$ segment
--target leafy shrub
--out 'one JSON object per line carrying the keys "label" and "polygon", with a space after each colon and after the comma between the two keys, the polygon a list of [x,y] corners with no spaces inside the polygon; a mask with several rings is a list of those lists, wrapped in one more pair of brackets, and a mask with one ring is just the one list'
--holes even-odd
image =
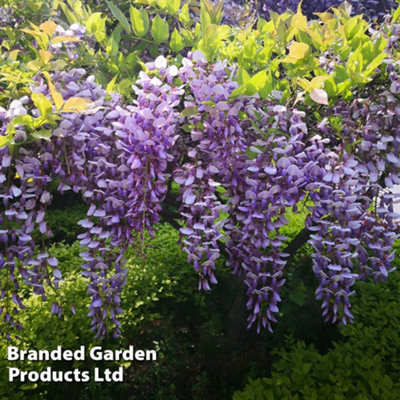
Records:
{"label": "leafy shrub", "polygon": [[[150,329],[146,335],[141,334],[144,329],[162,318],[159,307],[155,305],[162,299],[175,296],[174,289],[177,284],[174,274],[176,265],[173,257],[168,264],[160,253],[149,252],[149,261],[129,259],[126,266],[131,271],[121,299],[127,311],[121,320],[125,334],[118,341],[108,338],[103,342],[94,339],[91,330],[90,321],[87,317],[89,303],[87,299],[87,283],[80,273],[81,268],[80,247],[76,241],[73,245],[56,244],[49,248],[48,252],[57,258],[64,271],[64,278],[57,292],[48,291],[48,302],[42,303],[40,296],[31,295],[23,301],[28,307],[20,316],[25,328],[13,343],[3,340],[0,344],[0,368],[2,372],[0,378],[0,398],[7,400],[51,398],[62,399],[64,390],[68,390],[68,394],[78,396],[82,400],[95,395],[104,400],[111,398],[110,392],[116,389],[110,384],[100,396],[101,385],[90,383],[86,385],[81,383],[31,384],[23,384],[13,383],[15,390],[10,394],[8,379],[8,367],[12,366],[6,359],[6,349],[8,345],[16,345],[21,349],[55,349],[59,344],[65,349],[77,350],[82,344],[88,349],[93,346],[101,344],[104,348],[116,349],[127,348],[129,343],[142,348],[154,348],[153,338]],[[84,362],[31,362],[23,361],[11,363],[20,369],[40,371],[49,366],[56,370],[69,370],[74,367],[89,371],[93,366],[89,359]],[[169,246],[175,239],[175,252],[180,249],[176,245],[176,237],[167,238],[171,234],[160,227],[164,234],[160,236],[163,244]],[[51,306],[55,302],[63,313],[59,315],[51,315]],[[96,368],[110,367],[109,363],[96,362]],[[117,368],[118,362],[111,367]],[[137,372],[132,371],[132,376]]]}
{"label": "leafy shrub", "polygon": [[[78,203],[74,203],[62,208],[55,207],[48,210],[47,215],[47,222],[52,231],[52,237],[47,240],[47,243],[64,242],[67,244],[71,244],[76,241],[77,236],[84,232],[83,228],[78,225],[78,222],[84,218],[87,210],[87,206],[84,203],[80,202]],[[35,235],[32,237],[36,238]]]}
{"label": "leafy shrub", "polygon": [[[216,400],[229,399],[245,376],[254,376],[261,371],[267,372],[265,358],[272,348],[282,344],[282,332],[287,333],[287,328],[298,323],[296,305],[289,301],[283,305],[282,325],[274,335],[266,333],[258,337],[254,332],[247,332],[244,341],[233,341],[227,335],[227,316],[231,310],[235,294],[230,270],[222,267],[223,259],[218,267],[219,285],[210,292],[198,292],[196,285],[197,279],[178,243],[179,233],[167,224],[157,225],[156,237],[150,242],[145,242],[145,258],[136,258],[132,248],[127,254],[128,280],[121,297],[125,313],[121,316],[122,334],[120,339],[106,338],[102,344],[103,348],[126,348],[130,343],[139,348],[157,348],[159,358],[157,363],[141,363],[125,367],[126,374],[123,385],[77,384],[49,384],[43,383],[28,385],[13,383],[15,390],[12,394],[7,392],[9,388],[7,370],[11,363],[5,361],[7,341],[1,343],[2,360],[1,369],[0,397],[8,400],[27,399],[58,399],[64,391],[77,398],[86,399],[95,396],[102,400],[115,397],[117,393],[128,393],[138,400],[157,399],[186,399],[189,393],[192,398]],[[80,274],[80,245],[76,242],[71,245],[56,244],[48,249],[49,254],[57,258],[63,271],[64,278],[57,293],[50,291],[48,304],[41,302],[40,297],[24,294],[28,308],[20,314],[25,328],[20,333],[20,341],[15,342],[20,348],[29,349],[34,348],[51,349],[59,345],[73,350],[83,344],[87,348],[100,342],[93,339],[87,315],[86,282]],[[30,363],[12,363],[26,369],[41,369],[50,365],[57,370],[71,370],[71,363],[64,362],[44,363],[38,362]],[[300,308],[309,321],[318,314],[318,306],[312,295]],[[287,217],[293,222],[294,230],[286,229],[286,234],[293,237],[301,227],[304,215],[288,213]],[[60,316],[51,315],[51,305],[56,301],[64,313]],[[314,324],[313,333],[316,337],[322,329],[329,327],[320,320],[319,325]],[[294,262],[297,267],[303,262],[309,267],[311,258],[299,256]],[[97,367],[117,368],[117,363],[98,363]],[[300,338],[304,338],[305,331],[288,329]],[[87,363],[78,365],[80,369],[89,369],[93,366]],[[297,286],[289,277],[288,291]],[[314,303],[315,313],[308,312],[310,301]],[[70,309],[74,304],[75,314]]]}
{"label": "leafy shrub", "polygon": [[[124,75],[125,58],[118,49],[131,32],[142,40],[140,49],[132,42],[133,58],[148,56],[143,42],[150,40],[158,52],[171,36],[166,19],[174,21],[175,38],[193,28],[187,3],[154,1],[139,9],[129,7],[129,20],[125,14],[127,4],[106,2],[112,16],[109,20],[76,0],[57,2],[67,20],[74,25],[67,31],[52,20],[20,30],[28,52],[13,50],[17,36],[8,28],[3,73],[19,61],[31,72],[29,94],[9,103],[4,96],[6,108],[2,108],[0,179],[2,183],[1,240],[7,253],[0,261],[11,270],[0,283],[9,289],[9,280],[18,292],[21,283],[32,283],[35,292],[44,295],[43,283],[52,276],[56,287],[61,275],[56,259],[44,252],[36,257],[32,231],[39,235],[38,242],[50,234],[45,214],[52,200],[48,185],[59,180],[58,191],[79,191],[91,206],[80,224],[86,231],[78,236],[84,248],[84,275],[90,278],[91,314],[99,335],[106,335],[104,313],[108,310],[118,335],[119,295],[127,273],[123,268],[123,251],[133,242],[137,244],[160,218],[172,219],[180,231],[182,247],[199,276],[199,287],[205,289],[217,282],[214,271],[222,242],[226,247],[229,266],[238,274],[243,273],[248,295],[249,323],[270,328],[277,314],[285,262],[283,227],[288,223],[282,214],[307,196],[312,199],[305,225],[314,232],[309,241],[314,249],[314,271],[319,279],[318,298],[323,301],[323,317],[334,322],[352,321],[348,297],[354,281],[369,274],[371,264],[376,280],[387,277],[392,259],[390,248],[395,236],[390,195],[384,194],[377,213],[371,206],[380,189],[398,182],[397,97],[398,93],[395,43],[389,44],[390,24],[375,32],[360,16],[350,18],[344,5],[333,14],[320,15],[320,21],[309,22],[301,12],[273,15],[270,22],[260,19],[256,29],[248,33],[250,38],[237,57],[240,67],[238,72],[226,63],[208,63],[200,48],[214,61],[248,32],[221,25],[221,7],[204,0],[200,9],[200,23],[194,27],[190,46],[198,49],[182,59],[183,46],[172,46],[168,58],[160,56],[153,62],[136,64],[144,69],[136,83],[134,106],[122,104],[118,96],[110,95],[115,79],[104,89],[82,69],[70,68],[86,64],[89,55],[100,54],[92,66],[98,68],[103,60],[111,73]],[[21,328],[15,315],[23,305],[18,293],[6,292],[4,316],[13,328]],[[306,97],[300,109],[283,106],[293,94]],[[342,136],[342,121],[349,113],[360,116]],[[390,120],[383,114],[388,107],[397,108]],[[6,88],[12,96],[22,95],[21,88]],[[359,127],[364,125],[375,128],[372,135]],[[179,185],[179,193],[171,193],[172,181]],[[390,88],[380,84],[389,76],[392,81]],[[386,167],[391,176],[377,178]],[[257,72],[253,77],[248,72],[254,63]],[[263,56],[252,62],[261,47]],[[224,50],[217,52],[218,45],[228,43]],[[384,138],[377,134],[385,123]],[[152,140],[143,142],[141,132]],[[32,36],[36,41],[30,44],[26,38]],[[249,98],[258,93],[262,99]],[[297,94],[298,85],[305,90]],[[377,106],[383,112],[373,113]],[[372,104],[361,108],[360,103]]]}
{"label": "leafy shrub", "polygon": [[236,392],[233,400],[290,399],[325,399],[356,400],[377,399],[394,400],[400,397],[400,364],[399,359],[400,337],[398,329],[400,322],[400,272],[394,272],[389,281],[378,285],[368,283],[358,284],[358,293],[353,305],[356,321],[354,325],[343,326],[339,329],[344,338],[341,342],[334,343],[334,348],[324,354],[300,341],[289,340],[288,347],[275,352],[277,360],[273,365],[271,376],[250,381],[243,392]]}

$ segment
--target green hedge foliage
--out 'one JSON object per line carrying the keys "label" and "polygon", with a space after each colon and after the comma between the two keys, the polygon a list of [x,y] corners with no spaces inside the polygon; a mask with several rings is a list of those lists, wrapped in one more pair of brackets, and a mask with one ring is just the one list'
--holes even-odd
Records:
{"label": "green hedge foliage", "polygon": [[388,282],[375,285],[371,283],[359,284],[357,298],[353,301],[356,324],[341,327],[340,331],[344,337],[343,341],[334,343],[333,348],[324,355],[312,345],[307,346],[304,342],[290,339],[287,347],[275,352],[277,359],[272,368],[270,377],[251,380],[242,392],[236,392],[233,400],[299,400],[303,399],[352,400],[395,400],[400,398],[400,336],[399,332],[400,320],[400,272],[395,271]]}

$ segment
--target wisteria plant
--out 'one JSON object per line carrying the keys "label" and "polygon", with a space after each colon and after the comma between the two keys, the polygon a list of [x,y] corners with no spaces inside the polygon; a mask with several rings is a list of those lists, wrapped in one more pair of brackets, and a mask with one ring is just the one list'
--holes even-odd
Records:
{"label": "wisteria plant", "polygon": [[[326,48],[317,71],[327,74],[333,68],[333,84],[346,90],[336,93],[337,102],[327,100],[329,89],[310,88],[308,101],[300,102],[302,92],[290,102],[280,90],[264,91],[267,80],[266,72],[262,71],[251,78],[227,61],[212,62],[198,49],[176,58],[160,56],[145,64],[133,86],[134,97],[127,104],[118,93],[106,90],[83,68],[54,69],[49,60],[63,53],[72,64],[77,56],[86,30],[77,23],[67,30],[59,28],[52,22],[25,32],[47,40],[32,51],[42,59],[30,65],[34,71],[27,96],[17,98],[0,107],[0,312],[7,329],[1,330],[7,335],[14,329],[22,329],[17,315],[24,306],[23,292],[26,285],[45,300],[47,287],[57,288],[63,276],[57,262],[33,236],[51,237],[51,229],[46,222],[46,211],[51,205],[55,186],[60,194],[70,190],[79,194],[87,205],[87,217],[78,223],[86,231],[79,235],[83,274],[87,279],[93,330],[102,338],[111,330],[115,336],[120,335],[118,315],[122,313],[120,294],[128,272],[124,265],[124,251],[131,246],[140,254],[146,235],[152,236],[160,220],[166,220],[179,230],[182,248],[199,277],[199,289],[209,290],[219,280],[215,262],[222,254],[234,273],[242,278],[247,288],[248,326],[267,327],[270,331],[279,311],[280,289],[285,282],[285,266],[289,257],[307,240],[313,247],[313,270],[320,282],[315,294],[322,303],[323,315],[327,321],[345,323],[353,321],[350,302],[354,283],[372,276],[375,281],[388,278],[394,256],[392,249],[399,230],[393,205],[397,198],[391,187],[400,182],[400,107],[399,103],[400,75],[395,26],[389,39],[378,35],[368,39],[360,30],[358,43],[363,44],[360,59],[347,54],[333,66],[325,59],[333,56]],[[305,46],[300,31],[313,35],[299,11],[292,19],[292,42],[288,43],[289,53],[279,62],[293,64],[280,81],[287,81],[295,69],[313,59],[312,53],[298,51]],[[296,212],[300,204],[307,206],[307,218],[300,244],[293,245],[280,231],[289,222],[285,215],[288,209]],[[359,70],[344,69],[344,61],[348,56]],[[62,314],[60,304],[52,303],[52,313]],[[308,82],[310,70],[305,67],[303,85]],[[380,52],[378,63],[373,59]]]}
{"label": "wisteria plant", "polygon": [[[266,326],[270,329],[278,311],[279,289],[284,282],[286,238],[278,232],[287,222],[284,211],[308,197],[312,202],[306,228],[311,231],[310,241],[314,248],[314,271],[321,281],[316,297],[323,299],[324,314],[327,320],[345,322],[352,319],[349,300],[354,282],[371,274],[378,280],[387,277],[393,257],[392,244],[396,236],[393,209],[393,194],[378,195],[383,188],[399,181],[398,114],[394,93],[384,92],[382,97],[367,105],[361,100],[351,104],[337,104],[331,112],[346,119],[346,113],[359,113],[358,122],[345,128],[342,138],[325,123],[315,126],[307,126],[304,113],[295,109],[249,97],[228,98],[237,85],[226,63],[209,64],[203,55],[198,51],[183,60],[181,68],[171,65],[161,56],[142,73],[135,89],[137,97],[133,105],[124,107],[115,99],[106,100],[106,92],[80,69],[51,76],[65,102],[72,98],[89,98],[95,105],[80,113],[60,113],[62,120],[47,139],[30,141],[29,134],[14,118],[28,114],[39,115],[38,110],[23,99],[2,112],[4,138],[7,125],[15,128],[13,143],[2,147],[1,167],[3,208],[2,213],[2,295],[6,300],[1,312],[8,323],[17,324],[14,313],[24,305],[18,293],[22,282],[33,286],[35,292],[44,295],[43,282],[57,284],[62,277],[55,260],[44,252],[36,253],[31,234],[36,226],[43,235],[51,234],[45,220],[45,209],[52,203],[48,184],[57,179],[59,191],[72,190],[80,193],[89,206],[86,219],[78,223],[88,231],[80,236],[84,274],[89,280],[89,293],[92,299],[89,315],[98,334],[105,336],[109,316],[119,335],[117,315],[121,312],[119,295],[127,272],[123,267],[123,252],[130,244],[138,247],[145,231],[151,233],[162,216],[181,220],[182,245],[199,276],[199,287],[208,290],[210,283],[216,283],[215,261],[220,255],[220,247],[224,244],[233,273],[242,275],[248,289],[249,325]],[[51,95],[48,80],[38,77],[33,94]],[[171,187],[172,180],[179,185],[179,193],[175,197]],[[397,69],[394,65],[390,76],[397,83]],[[179,205],[179,210],[172,212],[168,206],[172,202]],[[55,303],[52,311],[62,312]]]}

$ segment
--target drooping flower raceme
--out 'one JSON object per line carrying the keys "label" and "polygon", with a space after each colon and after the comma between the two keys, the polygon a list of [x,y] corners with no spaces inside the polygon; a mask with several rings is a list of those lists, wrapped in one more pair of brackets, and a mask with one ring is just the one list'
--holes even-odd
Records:
{"label": "drooping flower raceme", "polygon": [[[120,333],[118,315],[122,313],[120,294],[128,272],[124,267],[124,252],[129,245],[138,248],[147,231],[151,236],[160,218],[171,215],[178,220],[182,246],[199,277],[199,287],[207,290],[217,282],[216,262],[224,248],[233,272],[242,276],[247,286],[249,325],[271,329],[279,310],[280,288],[284,283],[287,239],[281,233],[281,228],[289,223],[284,214],[307,197],[312,201],[306,227],[312,232],[310,242],[314,249],[313,269],[320,282],[316,296],[322,300],[323,313],[327,320],[344,323],[352,320],[349,300],[354,282],[372,274],[375,280],[385,279],[390,271],[393,258],[392,245],[396,235],[391,186],[399,181],[399,153],[398,66],[389,64],[391,92],[385,91],[373,101],[340,102],[332,108],[326,108],[327,119],[316,126],[308,125],[305,112],[253,97],[230,97],[237,85],[232,69],[225,63],[209,64],[201,52],[197,51],[183,59],[180,67],[169,65],[164,57],[157,57],[137,79],[133,104],[124,105],[117,96],[109,95],[82,69],[53,73],[52,80],[65,101],[72,97],[86,98],[92,102],[82,113],[59,113],[60,123],[48,139],[32,140],[23,125],[16,125],[14,150],[4,146],[0,148],[0,199],[0,252],[2,315],[7,323],[19,327],[14,315],[23,305],[19,294],[21,281],[33,286],[35,292],[45,297],[43,282],[58,285],[61,274],[56,260],[43,251],[36,251],[31,234],[36,227],[42,235],[52,235],[45,216],[52,197],[49,184],[57,179],[59,192],[71,190],[81,194],[88,207],[87,217],[78,222],[86,231],[78,237],[82,246],[83,274],[88,278],[91,301],[89,313],[94,330],[103,338],[112,325],[116,336]],[[13,101],[8,110],[0,109],[1,137],[14,116],[30,113],[37,117],[39,110],[27,98]],[[38,75],[32,90],[51,98],[47,81]],[[340,135],[330,126],[331,117],[343,119],[343,131]],[[60,307],[53,303],[52,312],[61,313]]]}
{"label": "drooping flower raceme", "polygon": [[341,118],[343,122],[342,139],[338,141],[337,135],[333,129],[329,130],[324,120],[320,127],[325,136],[330,137],[332,142],[337,142],[337,152],[327,152],[318,160],[323,170],[316,171],[314,185],[317,190],[309,191],[315,205],[307,222],[310,229],[314,231],[310,239],[315,251],[313,256],[314,270],[320,281],[316,297],[323,300],[323,313],[327,320],[346,322],[353,319],[348,298],[353,292],[351,288],[355,281],[364,279],[372,274],[374,281],[384,280],[392,270],[391,264],[394,258],[393,243],[398,236],[398,216],[393,211],[393,204],[400,196],[391,190],[393,185],[400,182],[400,165],[399,152],[400,140],[398,127],[400,112],[398,102],[395,97],[398,72],[391,63],[387,68],[391,74],[391,92],[383,89],[381,94],[373,99],[357,99],[350,104],[341,101],[333,107],[331,116]]}

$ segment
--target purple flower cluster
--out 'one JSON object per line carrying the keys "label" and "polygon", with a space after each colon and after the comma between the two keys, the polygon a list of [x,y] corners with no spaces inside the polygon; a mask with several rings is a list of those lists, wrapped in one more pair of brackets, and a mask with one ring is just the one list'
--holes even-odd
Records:
{"label": "purple flower cluster", "polygon": [[188,261],[192,263],[199,276],[199,287],[209,291],[209,282],[216,284],[217,280],[214,274],[216,260],[220,254],[218,241],[222,236],[223,221],[219,221],[221,212],[227,208],[220,200],[221,194],[218,190],[231,164],[237,153],[245,149],[242,139],[242,131],[238,123],[236,112],[238,103],[230,110],[227,102],[229,95],[238,85],[227,76],[225,63],[218,63],[214,65],[209,65],[201,53],[195,52],[192,60],[187,59],[179,72],[180,79],[186,84],[188,91],[185,104],[185,108],[196,110],[195,115],[187,119],[184,124],[190,127],[190,133],[182,137],[185,147],[186,161],[174,171],[174,180],[180,185],[181,201],[180,211],[186,226],[180,230],[184,237],[183,248],[188,255]]}
{"label": "purple flower cluster", "polygon": [[[51,203],[51,195],[48,190],[48,185],[52,180],[52,171],[50,165],[54,156],[47,151],[37,152],[25,148],[14,146],[14,153],[7,147],[0,148],[0,267],[1,274],[0,285],[2,303],[0,311],[4,322],[18,329],[22,328],[16,317],[18,310],[25,308],[19,294],[20,286],[22,282],[32,287],[34,292],[46,298],[43,286],[45,282],[57,286],[61,276],[57,260],[42,250],[38,255],[35,251],[35,245],[31,235],[35,228],[43,235],[51,237],[51,232],[44,219],[46,207]],[[0,119],[2,126],[0,130],[0,135],[4,135],[8,124],[12,118],[27,113],[28,98],[12,101],[8,110],[0,108]],[[26,136],[22,129],[17,129],[15,136],[15,141],[22,140]]]}
{"label": "purple flower cluster", "polygon": [[[392,135],[396,125],[396,111],[388,111],[387,104],[395,105],[394,96],[385,92],[379,112],[376,104],[372,104],[362,112],[358,107],[366,102],[339,103],[332,116],[341,115],[345,121],[356,120],[357,128],[351,135],[347,124],[341,137],[326,129],[326,120],[318,127],[324,136],[310,136],[302,113],[282,106],[249,99],[226,100],[235,86],[226,73],[227,69],[208,65],[204,59],[198,56],[194,67],[189,61],[178,73],[183,82],[189,81],[186,106],[196,109],[196,114],[182,123],[190,128],[190,133],[183,135],[184,150],[183,162],[175,171],[175,180],[181,187],[181,212],[186,224],[181,230],[183,246],[200,277],[199,287],[209,289],[208,281],[215,284],[215,260],[219,257],[218,239],[224,236],[230,265],[235,273],[243,274],[248,290],[249,325],[266,326],[270,329],[278,311],[279,289],[284,282],[283,273],[287,255],[284,250],[286,238],[280,234],[280,228],[288,222],[284,215],[288,206],[296,209],[298,202],[308,196],[313,202],[307,222],[308,228],[313,232],[310,241],[315,250],[313,260],[315,273],[320,280],[317,297],[322,300],[323,313],[328,321],[344,323],[352,320],[349,298],[355,280],[364,279],[371,273],[375,280],[385,279],[391,270],[393,240],[397,237],[393,209],[394,193],[386,193],[379,197],[383,188],[398,182],[398,143]],[[371,152],[372,142],[377,139],[381,142],[375,146],[384,153]],[[389,134],[382,138],[378,134],[382,125]],[[398,78],[392,74],[392,92],[395,88]],[[384,172],[390,174],[379,183]],[[190,72],[188,79],[181,71]],[[377,118],[369,123],[365,118]],[[366,139],[359,145],[360,137]]]}
{"label": "purple flower cluster", "polygon": [[[120,334],[118,315],[122,313],[120,293],[125,282],[124,253],[128,246],[135,246],[138,252],[146,232],[151,235],[173,196],[172,181],[179,186],[173,216],[179,217],[182,246],[199,277],[199,288],[207,290],[216,282],[216,262],[224,245],[232,272],[242,275],[247,286],[249,318],[249,326],[272,328],[280,300],[280,287],[284,284],[287,238],[281,234],[281,228],[289,222],[284,215],[289,207],[296,211],[299,201],[310,200],[307,228],[312,232],[310,242],[314,249],[313,269],[320,282],[316,295],[322,302],[323,314],[328,321],[343,323],[352,320],[349,300],[354,282],[372,275],[375,280],[385,279],[391,270],[393,240],[397,237],[393,203],[396,197],[391,188],[400,182],[400,108],[398,101],[400,76],[398,63],[388,64],[389,88],[382,88],[374,99],[357,99],[351,103],[341,101],[326,110],[326,118],[317,126],[306,125],[306,114],[298,110],[254,97],[229,98],[236,86],[233,70],[223,62],[210,64],[199,50],[183,58],[181,67],[169,65],[162,55],[147,65],[147,72],[142,72],[134,87],[135,100],[125,107],[117,96],[109,94],[81,69],[53,73],[52,80],[65,101],[72,97],[86,98],[92,102],[83,113],[62,113],[59,125],[48,140],[32,140],[23,125],[17,126],[14,147],[0,147],[0,266],[1,314],[5,322],[20,329],[15,315],[23,305],[20,294],[21,281],[32,286],[35,293],[45,296],[43,283],[57,286],[61,276],[57,260],[43,251],[37,251],[31,234],[36,228],[43,236],[51,236],[51,230],[46,223],[46,209],[51,203],[50,183],[57,179],[59,192],[70,190],[81,194],[88,206],[87,217],[78,223],[87,230],[78,237],[82,247],[83,275],[88,278],[91,301],[89,313],[94,329],[101,338],[113,327],[115,336]],[[0,109],[0,136],[4,135],[12,117],[29,113],[37,117],[39,113],[27,97],[12,102],[7,110]],[[31,90],[50,97],[48,82],[38,75]],[[342,129],[335,130],[331,121],[342,120]],[[51,312],[61,314],[61,308],[54,302]]]}
{"label": "purple flower cluster", "polygon": [[323,314],[327,320],[338,321],[344,323],[353,319],[348,298],[352,294],[351,287],[356,280],[362,280],[371,275],[375,281],[386,279],[392,269],[391,264],[394,258],[393,243],[398,236],[398,215],[394,213],[393,202],[400,197],[390,189],[396,184],[400,183],[400,132],[399,128],[400,108],[398,101],[394,96],[399,75],[395,66],[391,64],[387,67],[392,81],[391,92],[385,90],[376,98],[357,99],[350,104],[341,101],[333,107],[331,116],[341,118],[343,122],[342,138],[338,142],[337,133],[330,129],[326,119],[319,125],[328,141],[337,143],[335,151],[325,152],[319,159],[320,169],[315,175],[314,189],[310,194],[315,204],[307,223],[310,230],[314,231],[310,239],[315,251],[313,257],[314,271],[320,281],[316,297],[322,300]]}
{"label": "purple flower cluster", "polygon": [[[377,19],[381,22],[386,14],[390,14],[391,10],[397,7],[395,0],[348,0],[352,7],[352,14],[356,15],[363,14],[368,19],[372,21]],[[257,11],[261,17],[268,19],[270,15],[269,12],[272,11],[281,14],[288,10],[296,11],[301,0],[251,0],[250,2]],[[330,7],[336,7],[344,1],[338,0],[302,0],[302,12],[309,18],[313,18],[314,13],[327,11]],[[234,1],[242,5],[244,1]]]}
{"label": "purple flower cluster", "polygon": [[[54,130],[47,152],[55,152],[55,158],[62,161],[53,171],[60,180],[59,191],[72,189],[76,192],[81,192],[84,200],[90,205],[86,218],[78,223],[88,230],[77,238],[86,250],[81,255],[85,262],[82,266],[84,270],[83,275],[89,278],[89,292],[92,298],[89,315],[98,335],[104,336],[107,330],[106,321],[108,316],[116,327],[114,334],[119,335],[117,315],[121,313],[119,294],[125,281],[127,271],[123,267],[123,254],[128,245],[134,243],[135,235],[139,234],[138,241],[142,240],[145,230],[152,234],[153,226],[158,223],[161,206],[167,191],[167,164],[172,158],[170,150],[176,140],[175,123],[179,114],[173,109],[179,104],[182,91],[179,87],[173,87],[155,77],[151,78],[142,72],[135,89],[137,95],[134,105],[122,108],[116,100],[105,100],[107,94],[94,80],[92,76],[85,79],[83,70],[75,69],[68,72],[55,73],[52,77],[64,100],[73,97],[84,97],[94,102],[84,114],[66,113],[58,128]],[[34,90],[49,95],[47,86],[42,80]],[[161,70],[166,61],[159,57],[155,63]]]}
{"label": "purple flower cluster", "polygon": [[311,165],[308,161],[304,148],[303,138],[307,133],[307,128],[303,120],[304,114],[286,107],[267,103],[247,106],[246,113],[256,123],[246,131],[254,138],[248,149],[252,157],[243,157],[240,163],[236,164],[231,185],[227,191],[230,201],[230,216],[226,227],[230,238],[228,242],[229,264],[237,273],[244,273],[249,297],[247,306],[251,313],[249,317],[249,326],[256,322],[258,332],[262,325],[272,331],[271,322],[276,321],[274,314],[278,312],[279,290],[284,283],[283,270],[288,255],[283,248],[287,238],[280,234],[280,228],[289,222],[284,215],[287,207],[294,207],[305,195],[306,176]]}

